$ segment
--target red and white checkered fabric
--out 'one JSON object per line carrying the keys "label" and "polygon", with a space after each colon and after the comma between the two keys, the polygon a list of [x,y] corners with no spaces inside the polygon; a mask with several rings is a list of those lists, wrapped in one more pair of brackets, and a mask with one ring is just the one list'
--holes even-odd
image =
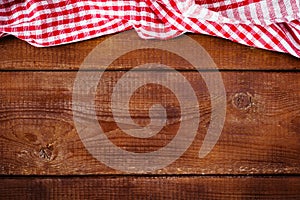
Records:
{"label": "red and white checkered fabric", "polygon": [[54,0],[0,0],[0,37],[8,34],[13,35],[35,46],[51,46],[83,40],[134,28],[141,38],[155,38],[168,39],[189,32],[205,34],[226,38],[239,43],[260,48],[289,53],[300,58],[300,6],[299,0],[185,0],[143,0],[126,0],[122,1],[116,0],[68,0],[64,1]]}

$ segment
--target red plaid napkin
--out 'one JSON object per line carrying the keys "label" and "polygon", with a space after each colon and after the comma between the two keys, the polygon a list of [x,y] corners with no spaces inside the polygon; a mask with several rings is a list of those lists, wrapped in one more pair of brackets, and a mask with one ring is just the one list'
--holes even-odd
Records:
{"label": "red plaid napkin", "polygon": [[172,38],[187,32],[206,34],[225,38],[242,44],[276,51],[289,53],[300,58],[300,9],[299,0],[181,0],[143,0],[127,0],[123,1],[113,0],[69,0],[65,1],[51,0],[0,0],[0,36],[11,34],[35,46],[51,46],[83,40],[134,28],[141,38],[156,38],[165,39]]}

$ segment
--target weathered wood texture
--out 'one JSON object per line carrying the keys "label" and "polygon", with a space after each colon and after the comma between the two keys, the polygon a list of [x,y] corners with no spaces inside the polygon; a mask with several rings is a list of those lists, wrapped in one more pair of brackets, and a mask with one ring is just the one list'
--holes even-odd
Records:
{"label": "weathered wood texture", "polygon": [[[181,72],[191,84],[199,100],[201,119],[197,136],[187,152],[179,159],[169,166],[154,173],[165,174],[187,174],[191,173],[206,174],[300,174],[300,103],[300,73],[283,72],[222,72],[227,96],[227,114],[224,129],[217,144],[209,155],[202,159],[197,158],[198,153],[209,123],[211,107],[207,90],[203,81],[197,72]],[[1,72],[0,77],[0,114],[1,174],[21,174],[25,175],[34,174],[107,174],[122,173],[113,170],[100,163],[89,154],[81,142],[74,126],[72,108],[72,90],[75,78],[77,72]],[[166,145],[175,135],[179,125],[180,108],[174,94],[161,87],[149,86],[133,94],[131,101],[131,113],[137,123],[144,124],[148,121],[148,107],[154,103],[161,103],[166,107],[170,123],[156,136],[146,139],[136,139],[125,134],[116,126],[110,108],[110,95],[116,82],[124,72],[106,72],[99,83],[95,103],[99,122],[113,143],[126,150],[136,152],[144,152],[153,151]],[[140,77],[136,71],[137,75],[132,81],[138,81]],[[163,72],[172,77],[172,72]],[[73,113],[81,112],[80,108]]]}
{"label": "weathered wood texture", "polygon": [[88,177],[66,178],[3,178],[0,187],[0,198],[5,199],[96,199],[187,199],[276,199],[280,200],[285,199],[300,199],[300,177],[264,177],[197,177],[193,176],[185,177],[132,177]]}
{"label": "weathered wood texture", "polygon": [[[105,36],[99,38],[73,44],[54,47],[42,48],[37,48],[23,42],[12,37],[9,37],[0,41],[1,56],[0,65],[0,69],[11,70],[74,70],[78,69],[85,58],[89,53],[95,47],[110,36]],[[189,34],[189,36],[198,42],[211,56],[219,69],[242,70],[299,70],[300,68],[299,59],[289,55],[249,47],[218,38],[201,35],[195,35]],[[132,68],[132,61],[135,61],[138,56],[143,53],[141,61],[154,56],[157,55],[157,51],[151,50],[146,52],[141,49],[130,56],[123,57],[120,61],[119,65],[115,65],[112,69],[118,70],[123,69],[128,69]],[[182,60],[171,58],[171,55],[167,53],[163,58],[166,61],[174,61],[172,66],[178,70],[191,69],[191,66],[185,65]],[[103,66],[97,66],[101,68]]]}
{"label": "weathered wood texture", "polygon": [[[130,113],[136,123],[142,125],[149,123],[149,107],[155,103],[160,103],[167,109],[168,121],[167,126],[155,136],[145,139],[134,138],[124,133],[115,123],[110,106],[111,94],[116,83],[128,70],[137,65],[159,61],[178,70],[191,83],[199,102],[200,124],[194,142],[180,158],[170,165],[149,175],[130,175],[111,169],[94,158],[82,144],[74,124],[73,117],[87,108],[72,111],[72,93],[77,71],[85,58],[93,48],[111,36],[106,36],[73,44],[47,48],[35,48],[24,42],[10,36],[0,40],[0,176],[0,199],[300,199],[300,60],[287,54],[277,53],[248,47],[218,38],[208,36],[188,34],[194,39],[208,52],[221,72],[227,95],[226,121],[223,131],[215,147],[205,158],[198,158],[198,153],[210,122],[212,106],[210,102],[211,97],[203,80],[194,67],[184,59],[165,51],[150,49],[131,52],[115,60],[104,74],[98,85],[95,101],[98,120],[109,139],[116,145],[125,150],[140,153],[154,151],[164,146],[173,139],[180,125],[179,119],[181,114],[179,103],[175,95],[165,87],[149,84],[134,92],[130,101]],[[133,81],[142,81],[137,73]],[[173,72],[164,71],[170,78]],[[99,65],[97,69],[103,70],[105,66]],[[121,117],[123,110],[120,106],[119,111]],[[84,119],[91,119],[87,114]],[[202,73],[217,73],[207,71]]]}

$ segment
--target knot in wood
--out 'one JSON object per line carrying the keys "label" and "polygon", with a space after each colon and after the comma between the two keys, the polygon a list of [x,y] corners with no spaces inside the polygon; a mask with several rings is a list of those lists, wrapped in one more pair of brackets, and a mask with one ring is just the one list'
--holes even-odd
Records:
{"label": "knot in wood", "polygon": [[53,155],[52,151],[53,153],[53,146],[48,144],[47,143],[46,147],[42,147],[39,152],[40,159],[41,158],[49,161],[52,160]]}
{"label": "knot in wood", "polygon": [[240,93],[238,93],[234,95],[232,102],[235,107],[241,110],[245,110],[249,109],[252,105],[252,98],[251,93],[250,95],[247,91],[246,93],[242,92]]}

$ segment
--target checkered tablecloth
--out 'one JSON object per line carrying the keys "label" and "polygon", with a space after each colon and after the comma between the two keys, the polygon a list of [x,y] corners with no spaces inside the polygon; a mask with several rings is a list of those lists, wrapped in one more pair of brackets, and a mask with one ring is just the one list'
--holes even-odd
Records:
{"label": "checkered tablecloth", "polygon": [[225,38],[243,44],[270,50],[289,53],[300,58],[300,0],[198,0],[194,1],[190,0],[143,0],[113,0],[109,1],[99,0],[68,0],[64,1],[52,0],[0,0],[0,37],[7,35],[13,35],[35,46],[52,46],[79,41],[134,28],[140,37],[147,39],[152,38],[166,39],[175,37],[186,32],[205,34]]}

